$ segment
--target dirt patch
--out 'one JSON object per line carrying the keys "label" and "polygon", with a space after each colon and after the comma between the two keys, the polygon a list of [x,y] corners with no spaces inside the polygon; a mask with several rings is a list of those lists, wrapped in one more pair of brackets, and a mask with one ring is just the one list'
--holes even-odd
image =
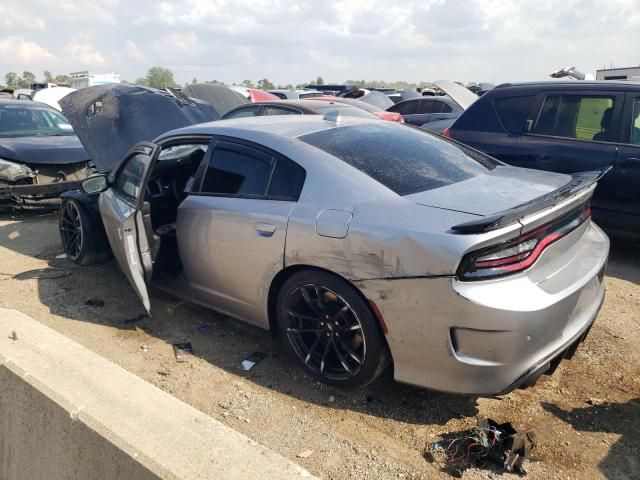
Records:
{"label": "dirt patch", "polygon": [[[394,383],[389,372],[365,390],[347,393],[316,383],[291,364],[269,334],[210,311],[191,306],[158,292],[152,292],[153,317],[149,319],[114,261],[95,267],[78,267],[62,257],[55,216],[22,215],[15,218],[0,215],[0,306],[19,310],[75,340],[211,416],[308,468],[312,473],[326,479],[450,478],[424,459],[424,447],[440,434],[473,428],[478,414],[503,422],[510,421],[519,430],[535,430],[538,443],[537,462],[526,465],[532,479],[637,478],[640,463],[640,386],[638,346],[640,342],[640,258],[637,246],[616,242],[609,264],[606,301],[591,334],[572,360],[564,362],[552,377],[544,377],[535,388],[511,393],[498,399],[481,399],[441,394]],[[177,363],[172,344],[190,342],[195,353]],[[240,369],[241,361],[256,351],[269,354],[249,371]],[[489,478],[487,471],[467,470],[464,478]]]}

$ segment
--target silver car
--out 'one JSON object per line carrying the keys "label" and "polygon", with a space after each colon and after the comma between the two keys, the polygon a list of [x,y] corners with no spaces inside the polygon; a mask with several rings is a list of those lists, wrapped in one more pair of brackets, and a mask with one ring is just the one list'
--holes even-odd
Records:
{"label": "silver car", "polygon": [[[589,202],[600,173],[565,175],[510,167],[475,151],[422,130],[397,124],[328,114],[324,116],[264,117],[220,121],[178,129],[134,147],[109,175],[97,175],[83,182],[84,198],[96,202],[110,248],[147,310],[152,310],[147,290],[149,285],[280,334],[285,347],[304,370],[321,381],[344,388],[367,385],[392,363],[396,380],[432,389],[468,394],[498,394],[529,383],[573,352],[593,324],[604,297],[603,276],[609,249],[608,237],[590,220]],[[102,257],[100,231],[86,204],[76,198],[67,198],[60,215],[62,240],[71,258],[83,264]]]}

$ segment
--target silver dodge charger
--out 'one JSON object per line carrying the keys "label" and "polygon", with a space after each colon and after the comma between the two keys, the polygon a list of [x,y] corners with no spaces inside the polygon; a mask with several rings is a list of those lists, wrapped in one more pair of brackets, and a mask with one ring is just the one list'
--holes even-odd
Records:
{"label": "silver dodge charger", "polygon": [[84,180],[82,195],[95,199],[102,224],[99,229],[87,205],[70,195],[60,213],[60,232],[66,251],[73,260],[84,265],[106,257],[100,237],[103,225],[110,249],[148,311],[151,307],[147,289],[148,285],[280,334],[286,349],[305,371],[322,381],[342,388],[367,385],[392,363],[396,381],[433,389],[466,394],[493,395],[528,385],[575,351],[594,321],[604,298],[603,277],[609,249],[608,237],[590,219],[589,202],[601,172],[566,175],[511,167],[466,147],[418,129],[384,121],[343,117],[333,112],[324,116],[264,117],[211,122],[167,132],[151,143],[138,144],[109,172]]}

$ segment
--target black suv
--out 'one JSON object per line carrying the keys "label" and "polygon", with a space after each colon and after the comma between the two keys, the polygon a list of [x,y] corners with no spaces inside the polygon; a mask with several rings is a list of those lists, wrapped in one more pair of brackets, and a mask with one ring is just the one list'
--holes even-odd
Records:
{"label": "black suv", "polygon": [[640,238],[640,84],[608,81],[582,81],[560,82],[549,81],[524,84],[504,84],[488,92],[469,107],[444,134],[510,164],[522,167],[566,173],[603,169],[612,165],[612,170],[600,181],[592,202],[593,215],[597,223],[612,233]]}

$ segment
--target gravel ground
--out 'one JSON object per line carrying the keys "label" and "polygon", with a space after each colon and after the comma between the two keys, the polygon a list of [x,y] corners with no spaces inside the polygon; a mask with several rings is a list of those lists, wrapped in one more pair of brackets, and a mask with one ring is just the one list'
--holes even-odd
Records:
{"label": "gravel ground", "polygon": [[[15,216],[0,213],[0,306],[20,310],[242,433],[303,465],[319,477],[328,479],[451,478],[424,458],[425,447],[444,433],[465,431],[475,425],[477,414],[512,423],[517,430],[535,430],[538,444],[534,461],[525,465],[531,479],[640,478],[640,389],[638,344],[640,339],[640,247],[615,241],[607,274],[607,298],[593,330],[572,360],[564,362],[552,377],[545,377],[532,389],[517,391],[497,399],[462,397],[427,391],[393,383],[390,371],[367,389],[348,394],[313,381],[284,358],[277,343],[265,332],[177,300],[159,292],[152,292],[153,318],[145,317],[140,303],[114,261],[95,267],[79,267],[58,256],[62,253],[55,216],[27,214]],[[269,356],[247,373],[239,370],[240,361],[253,352],[265,352]],[[177,363],[171,344],[177,342],[192,342],[194,354]],[[464,472],[463,479],[494,478],[494,473],[473,469]]]}

